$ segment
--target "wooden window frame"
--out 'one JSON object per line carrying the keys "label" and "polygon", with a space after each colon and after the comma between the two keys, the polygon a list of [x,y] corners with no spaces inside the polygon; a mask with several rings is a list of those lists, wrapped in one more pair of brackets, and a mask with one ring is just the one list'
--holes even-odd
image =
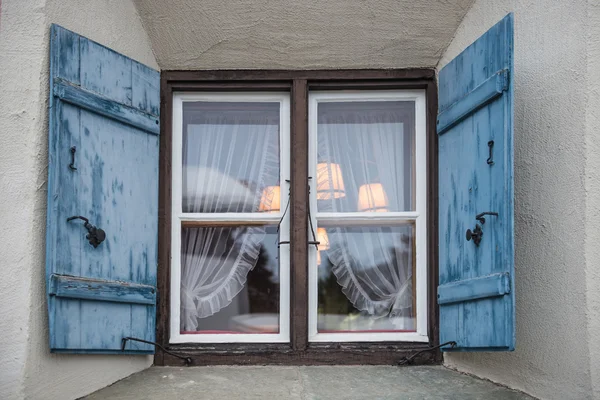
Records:
{"label": "wooden window frame", "polygon": [[[285,92],[237,92],[217,93],[205,92],[184,93],[178,92],[172,97],[173,107],[172,144],[175,150],[172,154],[172,166],[171,183],[172,187],[171,222],[172,227],[171,232],[172,248],[181,248],[181,227],[200,227],[234,225],[240,226],[259,225],[279,226],[279,241],[289,241],[290,216],[281,210],[274,213],[255,212],[241,213],[186,213],[182,211],[183,164],[181,159],[183,147],[183,102],[201,101],[225,104],[232,101],[257,104],[266,103],[277,103],[279,111],[279,178],[281,183],[290,177],[289,165],[290,145],[290,101],[289,94]],[[191,341],[201,343],[289,343],[290,320],[289,315],[290,306],[289,299],[289,290],[281,291],[283,287],[289,288],[290,268],[290,250],[287,245],[279,249],[278,260],[280,285],[278,322],[278,333],[181,333],[179,327],[181,322],[179,297],[181,292],[181,254],[173,251],[171,260],[170,315],[171,321],[169,343],[185,343]],[[280,204],[288,204],[288,191],[281,191]]]}
{"label": "wooden window frame", "polygon": [[[392,69],[388,70],[265,70],[161,71],[161,125],[160,148],[158,272],[157,342],[167,350],[190,357],[193,365],[233,364],[238,365],[271,364],[306,365],[349,364],[394,364],[403,357],[439,344],[439,324],[436,294],[438,281],[438,242],[437,139],[436,129],[437,97],[436,75],[434,69]],[[427,214],[428,332],[429,342],[359,342],[325,343],[308,341],[308,200],[307,186],[309,167],[308,90],[345,90],[426,89]],[[169,343],[170,316],[171,192],[173,93],[188,91],[224,92],[233,91],[290,91],[291,112],[290,141],[291,157],[290,214],[291,220],[290,243],[290,319],[290,343]],[[157,348],[154,360],[155,365],[183,365],[183,361]],[[436,350],[422,353],[413,360],[416,364],[441,363],[441,352]]]}
{"label": "wooden window frame", "polygon": [[412,231],[415,246],[411,250],[413,260],[412,275],[413,313],[414,331],[379,332],[375,330],[354,332],[319,332],[318,323],[318,271],[319,267],[316,263],[316,248],[309,245],[309,342],[381,342],[385,341],[428,342],[427,319],[427,243],[426,178],[426,126],[425,90],[421,89],[402,90],[309,90],[309,176],[316,177],[319,129],[319,105],[330,104],[345,104],[346,108],[354,102],[412,102],[414,110],[402,119],[403,123],[413,125],[413,139],[411,160],[414,162],[411,183],[412,208],[375,213],[371,212],[350,211],[324,212],[318,210],[316,183],[311,184],[311,208],[312,226],[316,229],[323,224],[330,227],[343,226],[400,226],[407,223],[412,225]]}

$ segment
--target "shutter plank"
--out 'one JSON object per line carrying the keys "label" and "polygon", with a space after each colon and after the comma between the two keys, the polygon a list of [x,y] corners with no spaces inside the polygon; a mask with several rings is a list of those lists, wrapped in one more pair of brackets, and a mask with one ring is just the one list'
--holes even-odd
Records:
{"label": "shutter plank", "polygon": [[127,124],[154,134],[159,134],[158,117],[140,110],[108,99],[94,93],[68,83],[61,79],[54,79],[54,92],[57,97],[64,101],[78,106],[82,108]]}
{"label": "shutter plank", "polygon": [[499,273],[465,280],[447,283],[438,287],[438,304],[442,305],[467,301],[491,297],[495,297],[504,295],[510,292],[510,279],[508,273]]}
{"label": "shutter plank", "polygon": [[148,113],[156,116],[159,115],[160,99],[160,74],[156,71],[142,64],[133,61],[132,69],[133,77],[132,100],[133,106]]}
{"label": "shutter plank", "polygon": [[131,106],[132,104],[132,60],[110,49],[81,36],[80,39],[80,63],[81,87],[89,91],[94,92],[115,102]]}
{"label": "shutter plank", "polygon": [[156,289],[154,286],[118,281],[113,281],[80,277],[53,274],[51,277],[51,284],[50,295],[58,297],[102,301],[119,302],[137,304],[149,304],[151,305],[156,303]]}
{"label": "shutter plank", "polygon": [[498,72],[465,96],[439,113],[437,120],[437,131],[440,136],[453,126],[462,121],[462,120],[497,98],[502,95],[502,93],[508,89],[508,71],[504,70]]}

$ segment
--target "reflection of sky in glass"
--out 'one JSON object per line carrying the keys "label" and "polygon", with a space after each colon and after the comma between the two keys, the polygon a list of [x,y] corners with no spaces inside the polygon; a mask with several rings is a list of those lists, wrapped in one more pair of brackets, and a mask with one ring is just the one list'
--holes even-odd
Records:
{"label": "reflection of sky in glass", "polygon": [[279,184],[279,103],[247,103],[185,102],[183,113],[183,206],[185,212],[256,212],[259,200],[258,193],[266,186]]}
{"label": "reflection of sky in glass", "polygon": [[[264,239],[260,243],[261,248],[259,257],[255,268],[264,268],[272,273],[271,282],[275,283],[279,283],[279,250],[278,246],[279,236],[276,226],[266,226]],[[244,227],[243,226],[238,229],[240,234],[243,234]],[[242,242],[241,237],[238,242]]]}
{"label": "reflection of sky in glass", "polygon": [[[256,129],[258,125],[230,125],[188,125],[187,129],[184,159],[184,165],[215,169],[220,172],[233,178],[248,187],[255,188],[259,177],[255,171],[258,166],[257,159],[263,157],[263,154],[253,152],[250,157],[249,149],[261,151],[252,144],[252,136],[246,134],[252,129]],[[213,147],[213,154],[204,163],[196,158],[197,149],[207,145],[211,142],[220,142],[218,148]],[[278,130],[263,126],[259,127],[274,140],[278,140]],[[276,185],[279,176],[270,176],[271,180],[265,185]],[[215,135],[223,137],[217,141],[208,138]]]}
{"label": "reflection of sky in glass", "polygon": [[412,209],[412,190],[414,167],[414,101],[375,101],[371,102],[330,102],[318,103],[318,161],[339,164],[345,189],[345,195],[328,202],[320,202],[318,206],[321,211],[329,211],[335,202],[334,210],[346,212],[357,211],[359,189],[363,184],[382,183],[389,200],[389,211],[403,211]]}

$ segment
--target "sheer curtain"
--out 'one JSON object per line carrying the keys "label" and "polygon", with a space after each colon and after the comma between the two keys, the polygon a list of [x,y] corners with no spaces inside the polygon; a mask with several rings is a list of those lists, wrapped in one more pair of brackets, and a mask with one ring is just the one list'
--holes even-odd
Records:
{"label": "sheer curtain", "polygon": [[[318,200],[319,212],[350,212],[359,211],[357,207],[359,190],[362,185],[377,183],[382,185],[387,196],[387,211],[405,211],[411,208],[411,176],[410,159],[412,152],[411,138],[405,131],[402,122],[393,121],[394,117],[381,112],[371,113],[346,112],[346,113],[319,114],[318,139],[318,162],[337,163],[341,168],[345,189],[345,197]],[[412,315],[412,286],[413,244],[412,225],[397,225],[393,227],[362,226],[358,227],[335,227],[327,228],[330,244],[327,254],[337,281],[350,302],[364,314],[375,317],[407,317]]]}
{"label": "sheer curtain", "polygon": [[[279,179],[279,136],[278,119],[270,113],[262,114],[247,112],[213,113],[204,112],[200,121],[185,124],[183,151],[183,212],[195,213],[258,212],[263,187],[277,183]],[[256,266],[266,230],[260,226],[183,228],[181,239],[181,331],[194,331],[198,329],[199,319],[213,315],[231,303],[233,299],[244,287],[248,273]]]}

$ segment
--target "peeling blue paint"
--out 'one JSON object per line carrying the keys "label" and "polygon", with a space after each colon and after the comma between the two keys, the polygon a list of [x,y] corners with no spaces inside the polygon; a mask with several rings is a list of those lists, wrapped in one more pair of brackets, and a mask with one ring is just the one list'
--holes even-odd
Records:
{"label": "peeling blue paint", "polygon": [[[156,295],[158,187],[158,108],[139,106],[131,100],[146,97],[150,104],[159,104],[159,74],[105,47],[53,24],[51,38],[51,81],[49,145],[49,167],[47,233],[47,269],[50,351],[64,353],[154,353],[153,346],[142,344],[129,345],[125,352],[120,351],[121,339],[124,335],[154,340],[155,304],[145,296]],[[90,222],[106,231],[107,239],[96,249],[85,240],[86,231],[80,223],[66,223],[66,217],[83,214]],[[77,145],[77,172],[68,169],[70,159],[69,147]],[[61,282],[52,287],[53,278]]]}
{"label": "peeling blue paint", "polygon": [[[513,350],[515,345],[513,217],[513,83],[505,84],[512,70],[512,46],[513,24],[512,15],[508,15],[439,72],[439,113],[438,117],[439,151],[439,256],[440,342],[457,341],[457,346],[451,351]],[[484,232],[479,247],[465,238],[467,229],[474,230],[478,223]],[[487,216],[485,224],[475,219],[475,215],[487,211],[499,212],[499,217]],[[489,150],[487,142],[494,139],[494,165],[487,164]]]}

